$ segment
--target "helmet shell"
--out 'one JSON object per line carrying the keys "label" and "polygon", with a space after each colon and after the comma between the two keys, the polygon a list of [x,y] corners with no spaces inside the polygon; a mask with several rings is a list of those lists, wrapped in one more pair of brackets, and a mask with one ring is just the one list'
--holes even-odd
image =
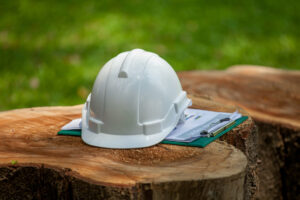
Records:
{"label": "helmet shell", "polygon": [[84,142],[94,146],[112,148],[136,148],[154,145],[164,139],[174,128],[183,112],[191,102],[183,91],[177,75],[171,66],[163,59],[156,54],[139,49],[135,49],[131,51],[122,53],[113,58],[105,64],[98,74],[91,93],[88,98],[82,112],[82,138]]}

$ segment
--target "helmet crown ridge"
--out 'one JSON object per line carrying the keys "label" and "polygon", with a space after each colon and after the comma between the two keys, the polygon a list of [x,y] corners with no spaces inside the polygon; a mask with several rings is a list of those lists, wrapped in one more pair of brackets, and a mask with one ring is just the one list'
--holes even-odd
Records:
{"label": "helmet crown ridge", "polygon": [[131,51],[126,55],[126,57],[123,62],[120,68],[120,70],[118,76],[120,78],[127,78],[128,76],[128,74],[129,68],[133,59],[136,54],[145,52],[144,50],[140,49],[135,49]]}

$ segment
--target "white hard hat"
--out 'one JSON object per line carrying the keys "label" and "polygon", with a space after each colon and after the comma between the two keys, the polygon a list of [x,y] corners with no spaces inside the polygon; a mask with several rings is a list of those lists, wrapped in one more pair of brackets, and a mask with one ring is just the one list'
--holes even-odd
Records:
{"label": "white hard hat", "polygon": [[115,148],[135,148],[151,146],[160,142],[174,129],[185,109],[191,104],[191,100],[187,98],[186,93],[182,88],[178,78],[172,67],[163,59],[156,54],[139,49],[135,49],[128,52],[124,52],[109,60],[100,71],[94,84],[92,92],[88,97],[82,112],[82,138],[85,143],[98,147]]}

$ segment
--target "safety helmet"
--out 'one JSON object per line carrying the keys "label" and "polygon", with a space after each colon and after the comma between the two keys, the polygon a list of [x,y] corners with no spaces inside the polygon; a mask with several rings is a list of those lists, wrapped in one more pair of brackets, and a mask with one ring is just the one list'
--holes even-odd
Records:
{"label": "safety helmet", "polygon": [[82,110],[82,138],[85,143],[93,146],[109,148],[137,148],[150,146],[158,143],[164,139],[176,126],[185,109],[191,104],[191,100],[187,98],[186,92],[183,91],[177,75],[171,66],[163,59],[156,54],[139,49],[134,50],[121,53],[107,62],[100,71],[96,79],[91,93],[88,97],[86,102]]}

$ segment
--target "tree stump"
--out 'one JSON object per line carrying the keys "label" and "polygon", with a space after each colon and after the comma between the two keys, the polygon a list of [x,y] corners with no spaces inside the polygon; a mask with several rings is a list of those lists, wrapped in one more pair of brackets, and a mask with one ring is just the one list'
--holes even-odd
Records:
{"label": "tree stump", "polygon": [[[14,110],[0,113],[0,199],[242,199],[251,195],[252,188],[245,182],[249,173],[250,166],[246,156],[239,150],[233,146],[222,141],[216,141],[203,148],[180,146],[164,144],[159,144],[151,147],[138,149],[120,150],[100,148],[89,146],[83,143],[80,137],[66,136],[57,135],[57,131],[65,124],[71,120],[81,116],[81,106],[74,106],[70,107],[46,107]],[[245,139],[252,134],[255,134],[253,120],[250,118],[226,135],[236,135],[237,140]],[[197,101],[200,105],[218,109],[218,104],[199,99]]]}
{"label": "tree stump", "polygon": [[232,67],[225,71],[196,71],[182,72],[178,73],[184,89],[195,96],[201,96],[226,104],[236,105],[241,107],[247,111],[254,119],[259,128],[258,149],[259,162],[258,173],[260,184],[258,195],[258,199],[300,199],[299,189],[300,167],[298,159],[299,152],[300,120],[300,71],[286,71],[266,67],[252,66],[238,66]]}

